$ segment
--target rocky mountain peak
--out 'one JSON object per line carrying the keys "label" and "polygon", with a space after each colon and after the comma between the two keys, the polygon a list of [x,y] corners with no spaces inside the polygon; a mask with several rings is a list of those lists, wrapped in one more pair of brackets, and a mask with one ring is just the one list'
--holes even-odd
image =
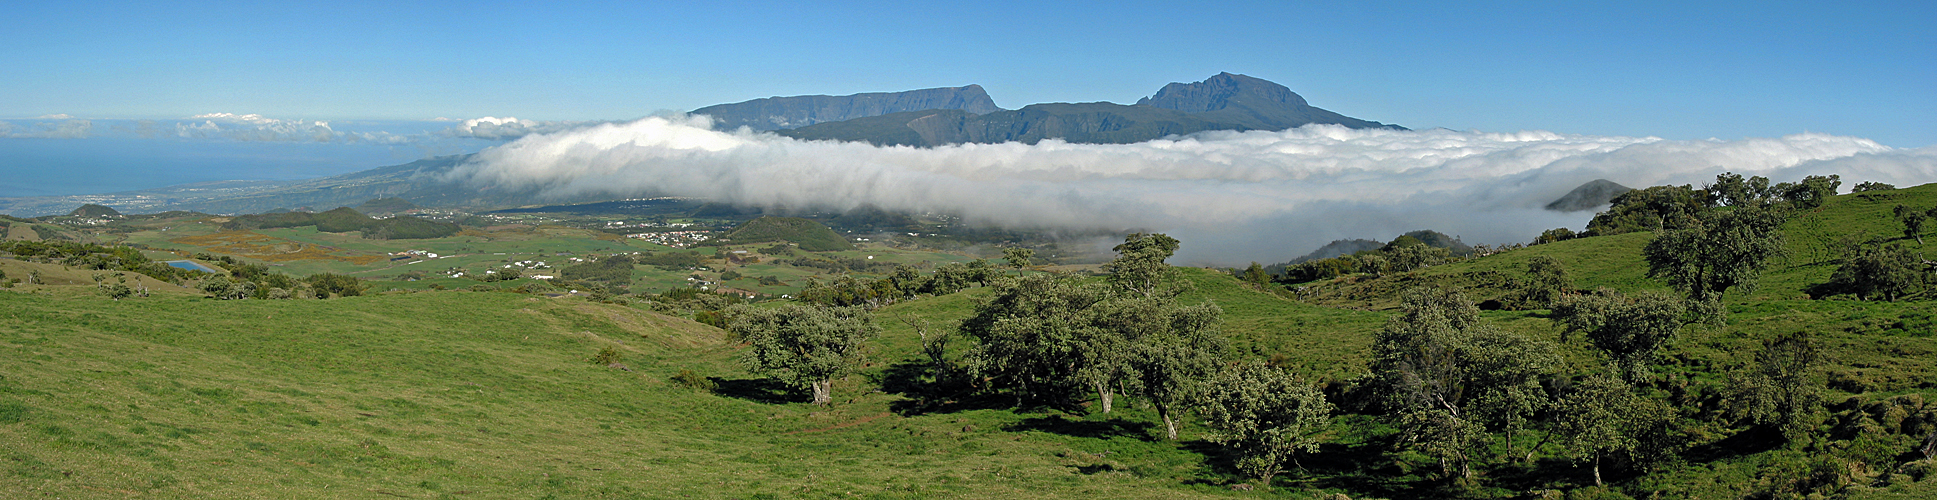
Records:
{"label": "rocky mountain peak", "polygon": [[1158,91],[1154,96],[1141,99],[1136,104],[1193,113],[1213,111],[1224,109],[1234,102],[1242,102],[1254,105],[1270,103],[1298,107],[1309,107],[1308,103],[1300,96],[1283,85],[1249,76],[1224,72],[1197,83],[1170,83]]}

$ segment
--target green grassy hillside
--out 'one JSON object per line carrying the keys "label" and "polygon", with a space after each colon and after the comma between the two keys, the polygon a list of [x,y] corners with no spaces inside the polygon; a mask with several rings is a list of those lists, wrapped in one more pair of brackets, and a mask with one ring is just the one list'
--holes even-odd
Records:
{"label": "green grassy hillside", "polygon": [[[180,498],[241,497],[296,498],[482,496],[588,498],[688,496],[706,498],[861,496],[891,498],[1003,494],[1054,497],[1170,498],[1215,495],[1220,488],[1190,480],[1222,482],[1199,449],[1149,440],[1148,410],[1126,410],[1111,418],[965,407],[925,414],[901,413],[899,395],[873,391],[917,350],[911,329],[889,318],[898,314],[943,325],[968,311],[976,291],[915,301],[882,312],[887,333],[875,344],[871,369],[837,384],[837,405],[827,410],[799,403],[739,370],[734,346],[717,329],[628,307],[505,293],[437,292],[300,301],[218,301],[178,295],[112,302],[79,288],[0,294],[0,440],[7,454],[0,489],[34,496]],[[694,390],[671,381],[683,369],[716,379],[719,391]],[[586,360],[607,345],[620,349],[625,370],[594,365]],[[1253,292],[1250,301],[1284,301]]]}
{"label": "green grassy hillside", "polygon": [[[1902,190],[1842,196],[1786,225],[1791,252],[1766,272],[1756,293],[1730,293],[1726,327],[1688,326],[1663,350],[1646,393],[1682,410],[1686,448],[1659,469],[1644,471],[1609,463],[1605,490],[1536,429],[1516,436],[1513,457],[1492,437],[1473,452],[1486,462],[1472,482],[1448,481],[1377,408],[1347,405],[1320,437],[1324,444],[1266,490],[1236,491],[1229,486],[1245,482],[1195,418],[1186,418],[1178,441],[1165,441],[1155,412],[1135,398],[1120,399],[1117,410],[1014,408],[1001,397],[922,398],[919,326],[949,331],[991,288],[896,303],[875,312],[883,333],[868,345],[869,365],[835,384],[833,406],[817,408],[740,368],[740,347],[716,328],[632,306],[495,291],[393,292],[324,300],[210,300],[183,289],[115,302],[97,294],[87,276],[34,263],[58,283],[0,290],[0,489],[7,497],[156,498],[661,498],[931,497],[1152,498],[1236,497],[1293,498],[1541,497],[1664,498],[1931,498],[1937,479],[1915,448],[1937,422],[1937,305],[1927,294],[1894,303],[1807,296],[1836,266],[1832,243],[1857,234],[1901,238],[1888,213],[1896,203],[1937,207],[1937,185]],[[1476,301],[1512,294],[1534,256],[1556,257],[1581,289],[1666,290],[1648,277],[1639,253],[1653,235],[1637,233],[1564,241],[1385,276],[1353,275],[1292,290],[1244,284],[1219,271],[1181,269],[1192,286],[1180,302],[1218,304],[1234,359],[1270,359],[1347,403],[1368,374],[1373,340],[1405,289],[1422,285],[1462,287]],[[1795,332],[1814,334],[1827,359],[1813,380],[1827,391],[1826,408],[1802,442],[1783,444],[1714,416],[1730,375],[1753,360],[1764,339]],[[1605,357],[1577,337],[1565,342],[1549,311],[1483,311],[1481,318],[1505,330],[1561,344],[1563,367],[1548,385],[1601,368]],[[623,369],[590,362],[605,347],[617,350]],[[14,277],[29,264],[5,260],[0,267]],[[950,351],[959,354],[970,340],[957,338]]]}
{"label": "green grassy hillside", "polygon": [[783,241],[793,243],[803,250],[816,252],[823,251],[852,250],[854,246],[840,235],[815,221],[801,218],[766,216],[751,220],[716,238],[717,243],[739,245]]}

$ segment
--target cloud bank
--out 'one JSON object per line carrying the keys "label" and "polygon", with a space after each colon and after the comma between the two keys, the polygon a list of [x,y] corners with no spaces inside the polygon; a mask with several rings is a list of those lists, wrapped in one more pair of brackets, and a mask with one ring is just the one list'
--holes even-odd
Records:
{"label": "cloud bank", "polygon": [[1406,230],[1432,229],[1460,236],[1469,243],[1526,242],[1546,228],[1582,228],[1592,213],[1555,213],[1540,208],[1583,182],[1603,178],[1634,187],[1667,184],[1702,184],[1724,170],[1788,181],[1812,174],[1838,173],[1848,186],[1866,179],[1909,186],[1937,180],[1937,148],[1893,149],[1863,138],[1810,134],[1728,141],[1573,135],[1538,131],[1510,133],[1368,130],[1316,125],[1279,132],[1213,132],[1128,145],[1095,145],[1045,141],[1039,144],[968,144],[927,149],[794,140],[769,134],[713,131],[706,116],[649,118],[532,135],[485,151],[450,174],[453,181],[535,189],[551,197],[681,195],[752,205],[846,209],[867,203],[894,210],[955,213],[979,223],[1018,227],[1085,229],[1144,229],[1170,233],[1186,243],[1175,262],[1229,264],[1284,261],[1337,238],[1389,239]]}
{"label": "cloud bank", "polygon": [[33,119],[0,121],[0,138],[84,139],[111,138],[171,139],[199,141],[412,144],[474,139],[496,143],[538,133],[554,133],[603,122],[543,121],[489,117],[464,120],[443,118],[421,121],[362,121],[340,122],[265,117],[259,114],[241,114],[221,112],[201,114],[175,120],[99,120],[77,119],[67,115],[45,115]]}

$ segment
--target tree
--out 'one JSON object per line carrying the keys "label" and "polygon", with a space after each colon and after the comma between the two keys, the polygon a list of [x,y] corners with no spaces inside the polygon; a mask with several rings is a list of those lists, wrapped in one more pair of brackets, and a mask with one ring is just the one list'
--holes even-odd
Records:
{"label": "tree", "polygon": [[960,323],[960,331],[978,341],[965,358],[970,369],[990,384],[989,388],[1011,390],[1019,399],[1055,405],[1070,405],[1085,388],[1096,392],[1101,412],[1111,413],[1116,393],[1147,395],[1165,422],[1166,435],[1175,438],[1176,418],[1202,379],[1210,375],[1224,349],[1216,328],[1221,311],[1212,304],[1180,308],[1176,303],[1175,271],[1161,263],[1177,245],[1166,237],[1131,236],[1132,241],[1118,247],[1121,254],[1113,263],[1119,271],[1110,285],[1087,284],[1075,276],[1040,274],[997,283],[997,292]]}
{"label": "tree", "polygon": [[1276,474],[1298,453],[1315,451],[1319,442],[1314,435],[1328,425],[1334,408],[1314,387],[1298,380],[1285,372],[1257,360],[1228,368],[1210,384],[1200,403],[1210,433],[1207,439],[1224,447],[1227,452],[1236,456],[1235,464],[1239,470],[1260,479],[1267,488]]}
{"label": "tree", "polygon": [[1853,193],[1858,193],[1874,191],[1883,191],[1897,189],[1894,185],[1880,182],[1870,181],[1865,181],[1854,186],[1851,191]]}
{"label": "tree", "polygon": [[1831,277],[1831,284],[1833,288],[1849,292],[1866,299],[1877,295],[1890,302],[1915,292],[1924,280],[1922,259],[1899,243],[1883,244],[1871,242],[1850,249],[1844,263],[1838,267]]}
{"label": "tree", "polygon": [[253,292],[254,283],[246,281],[234,281],[225,276],[215,276],[205,280],[198,287],[212,298],[227,300],[241,299],[249,296]]}
{"label": "tree", "polygon": [[912,266],[904,265],[897,265],[894,271],[886,280],[892,284],[892,289],[898,298],[907,299],[915,298],[920,292],[928,288],[928,282],[930,278],[922,275],[919,270]]}
{"label": "tree", "polygon": [[1003,258],[1009,263],[1010,267],[1020,270],[1028,268],[1031,264],[1031,260],[1034,254],[1034,250],[1020,247],[1008,247],[1003,249]]}
{"label": "tree", "polygon": [[1526,303],[1552,309],[1556,303],[1572,286],[1563,265],[1559,260],[1547,255],[1539,255],[1530,260],[1527,268],[1528,280],[1523,291],[1523,299]]}
{"label": "tree", "polygon": [[1683,293],[1699,316],[1718,324],[1722,321],[1721,301],[1725,292],[1732,288],[1746,292],[1754,290],[1761,271],[1770,261],[1784,252],[1784,238],[1779,229],[1786,217],[1782,211],[1769,207],[1744,206],[1726,210],[1704,211],[1689,217],[1676,228],[1662,231],[1644,248],[1643,253],[1649,265],[1648,276],[1663,279]]}
{"label": "tree", "polygon": [[1102,267],[1110,274],[1108,281],[1119,288],[1149,296],[1178,293],[1180,289],[1165,285],[1175,281],[1176,270],[1164,263],[1180,246],[1180,241],[1163,234],[1134,233],[1126,237],[1125,242],[1112,248],[1119,256]]}
{"label": "tree", "polygon": [[1665,228],[1674,228],[1681,217],[1701,212],[1709,207],[1712,200],[1707,192],[1684,186],[1657,186],[1628,191],[1612,199],[1609,209],[1596,215],[1588,224],[1586,232],[1596,236],[1604,236],[1639,231],[1659,231]]}
{"label": "tree", "polygon": [[1127,389],[1148,399],[1163,421],[1167,439],[1176,439],[1178,414],[1187,408],[1203,382],[1215,374],[1226,347],[1218,328],[1222,310],[1210,303],[1180,308],[1172,299],[1130,296],[1099,304],[1096,317],[1100,327],[1116,333],[1127,347],[1123,352],[1119,383]]}
{"label": "tree", "polygon": [[1775,191],[1785,200],[1802,209],[1812,209],[1820,206],[1836,193],[1841,184],[1840,176],[1832,174],[1828,176],[1808,176],[1798,183],[1781,183],[1776,186]]}
{"label": "tree", "polygon": [[359,296],[364,288],[360,280],[351,276],[329,273],[321,273],[307,277],[306,280],[319,299],[326,298],[333,294],[340,297]]}
{"label": "tree", "polygon": [[1648,403],[1634,395],[1629,385],[1613,377],[1598,375],[1588,378],[1563,396],[1558,405],[1557,432],[1565,436],[1568,455],[1576,459],[1591,460],[1596,487],[1603,485],[1601,470],[1602,457],[1608,453],[1633,451],[1639,444],[1629,431],[1632,408]]}
{"label": "tree", "polygon": [[938,296],[951,294],[971,287],[975,280],[971,269],[966,264],[955,262],[939,266],[927,282],[923,292]]}
{"label": "tree", "polygon": [[1468,451],[1477,447],[1490,428],[1510,434],[1546,405],[1546,398],[1538,382],[1560,362],[1554,345],[1498,330],[1480,320],[1477,309],[1457,291],[1417,287],[1404,293],[1401,315],[1393,316],[1374,336],[1372,374],[1396,423],[1407,429],[1411,439],[1424,452],[1439,459],[1443,472],[1450,474],[1456,467],[1461,477],[1472,476]]}
{"label": "tree", "polygon": [[1100,368],[1092,367],[1088,373],[1077,373],[1089,362],[1101,362],[1118,343],[1094,326],[1088,313],[1091,308],[1109,298],[1108,290],[1100,286],[1083,284],[1074,276],[1039,274],[997,284],[993,295],[977,306],[973,314],[961,321],[958,330],[977,341],[966,353],[965,360],[968,368],[995,388],[1011,389],[1018,399],[1061,405],[1070,402]]}
{"label": "tree", "polygon": [[1262,265],[1254,261],[1250,265],[1246,270],[1241,273],[1240,278],[1242,281],[1256,285],[1261,287],[1271,281],[1270,276],[1264,269]]}
{"label": "tree", "polygon": [[1924,243],[1920,235],[1924,232],[1924,225],[1929,215],[1925,212],[1915,210],[1899,203],[1892,209],[1896,218],[1904,227],[1903,234],[1908,238],[1914,238],[1920,246]]}
{"label": "tree", "polygon": [[1573,239],[1578,235],[1568,228],[1563,227],[1544,231],[1531,243],[1535,245],[1557,242]]}
{"label": "tree", "polygon": [[1450,258],[1450,253],[1448,249],[1429,246],[1422,244],[1395,246],[1388,252],[1391,268],[1396,272],[1409,272],[1438,264]]}
{"label": "tree", "polygon": [[1637,383],[1648,379],[1648,365],[1652,363],[1657,352],[1679,333],[1684,306],[1673,297],[1647,292],[1626,297],[1605,288],[1594,294],[1567,297],[1555,305],[1554,314],[1566,325],[1563,341],[1573,334],[1582,333],[1594,346],[1608,355],[1614,366],[1625,380]]}
{"label": "tree", "polygon": [[1726,172],[1716,177],[1716,182],[1704,187],[1716,201],[1726,206],[1739,206],[1765,203],[1775,194],[1769,184],[1769,179],[1759,176],[1751,177],[1745,180],[1740,174]]}
{"label": "tree", "polygon": [[126,277],[117,272],[114,281],[106,280],[104,276],[100,275],[95,276],[97,287],[102,294],[116,301],[130,296],[134,294],[134,290],[126,285]]}
{"label": "tree", "polygon": [[788,305],[777,308],[754,308],[743,304],[728,308],[728,330],[751,348],[742,355],[742,362],[751,372],[775,378],[788,385],[811,390],[813,404],[825,406],[831,402],[831,381],[836,377],[847,373],[864,361],[863,344],[881,331],[869,312],[863,307],[819,307]]}
{"label": "tree", "polygon": [[1808,332],[1797,331],[1765,340],[1750,368],[1731,376],[1729,383],[1730,400],[1727,407],[1731,416],[1753,424],[1779,431],[1792,442],[1809,433],[1812,420],[1823,404],[1822,383],[1818,376],[1823,360],[1820,346]]}

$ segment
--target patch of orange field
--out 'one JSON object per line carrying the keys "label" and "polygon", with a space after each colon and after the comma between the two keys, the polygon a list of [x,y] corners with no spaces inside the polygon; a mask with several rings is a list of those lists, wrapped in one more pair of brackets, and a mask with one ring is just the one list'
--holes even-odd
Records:
{"label": "patch of orange field", "polygon": [[381,260],[382,256],[365,254],[355,255],[334,255],[334,250],[316,245],[269,236],[247,231],[226,231],[207,235],[191,236],[170,240],[171,242],[197,246],[221,253],[249,257],[272,262],[284,262],[302,260],[333,260],[347,262],[358,265],[364,265]]}

